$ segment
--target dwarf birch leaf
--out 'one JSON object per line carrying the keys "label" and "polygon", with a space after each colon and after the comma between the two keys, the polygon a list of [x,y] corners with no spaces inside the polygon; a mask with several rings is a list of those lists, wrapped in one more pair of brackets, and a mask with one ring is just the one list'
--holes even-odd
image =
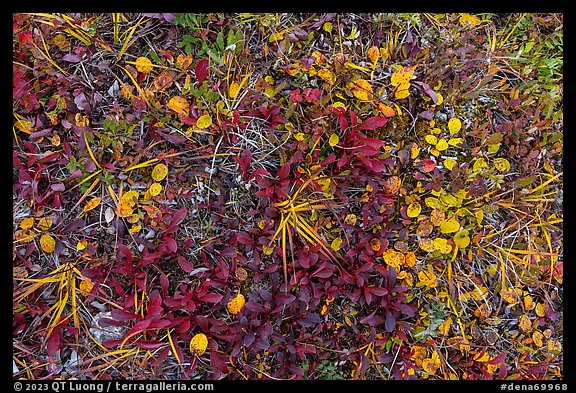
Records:
{"label": "dwarf birch leaf", "polygon": [[336,237],[331,243],[331,248],[335,251],[339,251],[343,240],[342,239],[341,237]]}
{"label": "dwarf birch leaf", "polygon": [[243,295],[239,293],[236,296],[229,300],[227,304],[227,308],[230,313],[234,315],[235,314],[239,313],[243,308],[245,303],[245,299]]}
{"label": "dwarf birch leaf", "polygon": [[35,218],[33,217],[30,217],[23,219],[20,224],[20,227],[25,230],[33,227]]}
{"label": "dwarf birch leaf", "polygon": [[53,223],[52,219],[49,217],[42,217],[39,221],[37,225],[37,228],[42,231],[45,231],[52,227]]}
{"label": "dwarf birch leaf", "polygon": [[144,73],[148,73],[152,71],[153,67],[152,63],[148,58],[144,57],[140,57],[136,59],[135,63],[136,69],[140,72]]}
{"label": "dwarf birch leaf", "polygon": [[496,158],[494,161],[494,167],[499,171],[503,173],[505,173],[509,171],[511,167],[511,166],[509,162],[506,158]]}
{"label": "dwarf birch leaf", "polygon": [[420,213],[422,209],[421,205],[417,202],[412,202],[407,208],[406,215],[411,218],[417,217]]}
{"label": "dwarf birch leaf", "polygon": [[206,114],[197,119],[196,126],[197,127],[200,129],[205,129],[211,126],[212,124],[212,119],[209,114]]}
{"label": "dwarf birch leaf", "polygon": [[461,123],[460,119],[456,118],[451,118],[448,122],[448,126],[450,134],[454,134],[461,130]]}
{"label": "dwarf birch leaf", "polygon": [[43,251],[47,253],[50,253],[54,251],[55,247],[55,242],[54,238],[50,235],[48,234],[44,234],[40,239],[40,246]]}
{"label": "dwarf birch leaf", "polygon": [[457,231],[460,229],[460,225],[458,221],[454,218],[444,221],[440,224],[440,229],[441,233],[447,234],[448,233],[452,233]]}
{"label": "dwarf birch leaf", "polygon": [[150,187],[149,189],[150,195],[155,196],[159,195],[162,189],[162,186],[158,183],[153,183]]}
{"label": "dwarf birch leaf", "polygon": [[429,134],[425,136],[425,141],[430,144],[432,145],[436,145],[438,143],[438,139],[435,135]]}
{"label": "dwarf birch leaf", "polygon": [[525,314],[524,314],[520,316],[518,326],[519,324],[520,329],[525,332],[529,330],[532,326],[532,324],[529,317]]}
{"label": "dwarf birch leaf", "polygon": [[152,172],[152,178],[157,182],[159,182],[163,180],[167,175],[168,169],[166,165],[162,163],[160,163],[155,166]]}
{"label": "dwarf birch leaf", "polygon": [[329,145],[332,147],[336,146],[339,142],[339,137],[336,133],[332,133],[329,138]]}
{"label": "dwarf birch leaf", "polygon": [[470,243],[469,231],[467,230],[460,230],[454,235],[453,240],[457,247],[462,248],[466,248]]}
{"label": "dwarf birch leaf", "polygon": [[167,107],[177,113],[188,117],[189,113],[190,106],[188,102],[184,97],[176,96],[177,97],[172,97],[167,104]]}
{"label": "dwarf birch leaf", "polygon": [[191,340],[189,346],[189,348],[191,352],[194,356],[200,356],[206,351],[208,344],[208,340],[206,335],[202,333],[197,333]]}

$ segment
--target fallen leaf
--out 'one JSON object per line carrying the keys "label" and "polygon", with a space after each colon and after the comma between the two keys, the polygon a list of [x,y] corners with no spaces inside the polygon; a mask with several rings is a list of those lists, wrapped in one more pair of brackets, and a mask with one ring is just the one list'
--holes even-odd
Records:
{"label": "fallen leaf", "polygon": [[51,253],[54,251],[55,247],[55,242],[54,238],[50,235],[49,234],[45,234],[41,236],[40,241],[40,246],[43,251],[47,253]]}
{"label": "fallen leaf", "polygon": [[421,205],[417,202],[414,202],[409,205],[408,205],[406,213],[408,217],[412,218],[417,217],[420,213],[422,209]]}
{"label": "fallen leaf", "polygon": [[339,251],[343,240],[342,239],[341,237],[336,237],[331,243],[331,248],[335,251]]}
{"label": "fallen leaf", "polygon": [[159,182],[163,180],[167,175],[168,171],[168,169],[166,165],[162,163],[158,163],[154,168],[151,175],[153,180],[157,182]]}
{"label": "fallen leaf", "polygon": [[171,98],[167,104],[167,107],[175,112],[184,116],[189,116],[189,113],[190,105],[187,100],[183,97],[177,96]]}
{"label": "fallen leaf", "polygon": [[33,217],[30,217],[23,219],[20,224],[20,228],[24,229],[24,230],[32,228],[34,225],[35,218]]}
{"label": "fallen leaf", "polygon": [[208,114],[206,114],[201,116],[197,119],[196,126],[197,128],[201,129],[205,129],[211,126],[212,124],[212,119],[210,115]]}
{"label": "fallen leaf", "polygon": [[136,59],[135,63],[136,69],[140,72],[144,73],[148,73],[152,71],[153,67],[152,63],[148,58],[144,57],[140,57]]}
{"label": "fallen leaf", "polygon": [[332,147],[336,146],[339,142],[339,137],[336,133],[332,133],[329,138],[329,145]]}
{"label": "fallen leaf", "polygon": [[100,205],[102,199],[100,197],[96,197],[94,198],[93,198],[87,202],[83,209],[84,212],[87,212],[94,209],[95,208]]}
{"label": "fallen leaf", "polygon": [[450,118],[448,122],[448,126],[450,134],[454,134],[461,130],[461,123],[460,119],[456,118]]}
{"label": "fallen leaf", "polygon": [[206,351],[208,344],[208,340],[206,335],[202,333],[197,333],[191,340],[189,346],[189,348],[191,352],[194,356],[201,356]]}
{"label": "fallen leaf", "polygon": [[365,80],[361,79],[357,79],[348,83],[346,87],[352,92],[355,97],[363,101],[367,101],[372,98],[372,88],[369,82]]}
{"label": "fallen leaf", "polygon": [[240,312],[243,308],[245,303],[245,299],[243,295],[239,293],[236,296],[229,300],[227,304],[227,308],[230,313],[234,315]]}

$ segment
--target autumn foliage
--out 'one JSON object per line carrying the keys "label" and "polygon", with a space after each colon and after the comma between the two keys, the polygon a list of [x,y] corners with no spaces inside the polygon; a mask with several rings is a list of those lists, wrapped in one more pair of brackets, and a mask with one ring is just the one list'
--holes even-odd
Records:
{"label": "autumn foliage", "polygon": [[61,14],[13,14],[13,379],[509,379],[559,379],[563,377],[563,137],[562,14]]}

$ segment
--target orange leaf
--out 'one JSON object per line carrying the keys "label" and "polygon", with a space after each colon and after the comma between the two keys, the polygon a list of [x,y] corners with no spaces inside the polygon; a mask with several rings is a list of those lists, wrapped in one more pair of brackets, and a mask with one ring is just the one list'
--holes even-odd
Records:
{"label": "orange leaf", "polygon": [[227,302],[227,307],[228,311],[232,314],[236,314],[240,312],[243,308],[245,303],[245,299],[243,295],[239,293],[234,297]]}
{"label": "orange leaf", "polygon": [[525,314],[524,314],[520,316],[519,321],[519,325],[520,329],[525,332],[531,329],[532,325],[532,324],[529,317]]}
{"label": "orange leaf", "polygon": [[29,217],[24,219],[23,219],[20,224],[20,227],[25,230],[33,227],[35,219],[33,218],[35,217]]}
{"label": "orange leaf", "polygon": [[167,104],[167,107],[177,113],[188,117],[189,113],[190,106],[188,102],[184,97],[176,96],[177,97],[172,97]]}
{"label": "orange leaf", "polygon": [[87,212],[94,209],[95,208],[101,203],[101,199],[100,197],[97,197],[93,198],[89,201],[86,204],[83,209],[84,212]]}

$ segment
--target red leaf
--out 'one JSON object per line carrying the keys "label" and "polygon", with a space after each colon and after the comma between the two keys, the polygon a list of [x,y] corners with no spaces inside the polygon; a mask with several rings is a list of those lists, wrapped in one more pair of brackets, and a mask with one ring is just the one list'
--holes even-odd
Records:
{"label": "red leaf", "polygon": [[145,320],[143,320],[136,323],[132,329],[128,332],[127,336],[146,330],[149,326],[151,322],[151,320],[147,319]]}
{"label": "red leaf", "polygon": [[163,237],[162,240],[165,244],[169,252],[175,253],[176,252],[178,247],[176,241],[171,237]]}
{"label": "red leaf", "polygon": [[174,227],[183,221],[183,220],[186,216],[188,212],[187,208],[182,208],[177,211],[172,218],[172,219],[169,226]]}
{"label": "red leaf", "polygon": [[290,163],[288,162],[286,162],[278,172],[278,177],[279,175],[280,180],[282,180],[288,177],[290,170]]}
{"label": "red leaf", "polygon": [[357,129],[360,130],[374,130],[378,128],[382,127],[387,123],[387,119],[383,117],[374,116],[365,120]]}
{"label": "red leaf", "polygon": [[190,262],[185,258],[181,256],[179,256],[178,259],[178,263],[181,268],[187,273],[191,273],[194,268],[193,264]]}
{"label": "red leaf", "polygon": [[208,71],[209,61],[206,59],[202,59],[196,64],[195,69],[195,73],[197,80],[198,83],[200,84],[205,80],[208,75]]}
{"label": "red leaf", "polygon": [[436,164],[433,160],[429,159],[424,159],[420,161],[416,164],[416,165],[419,170],[426,173],[430,172],[434,170],[436,166]]}
{"label": "red leaf", "polygon": [[135,345],[140,348],[143,349],[151,350],[160,348],[166,345],[166,343],[164,343],[154,340],[143,340],[141,339],[134,342]]}
{"label": "red leaf", "polygon": [[216,293],[207,293],[207,294],[198,298],[202,301],[210,303],[216,303],[220,302],[223,297],[223,295]]}
{"label": "red leaf", "polygon": [[47,345],[46,349],[49,356],[49,357],[53,358],[56,353],[60,348],[60,336],[57,332],[53,331],[48,338]]}

